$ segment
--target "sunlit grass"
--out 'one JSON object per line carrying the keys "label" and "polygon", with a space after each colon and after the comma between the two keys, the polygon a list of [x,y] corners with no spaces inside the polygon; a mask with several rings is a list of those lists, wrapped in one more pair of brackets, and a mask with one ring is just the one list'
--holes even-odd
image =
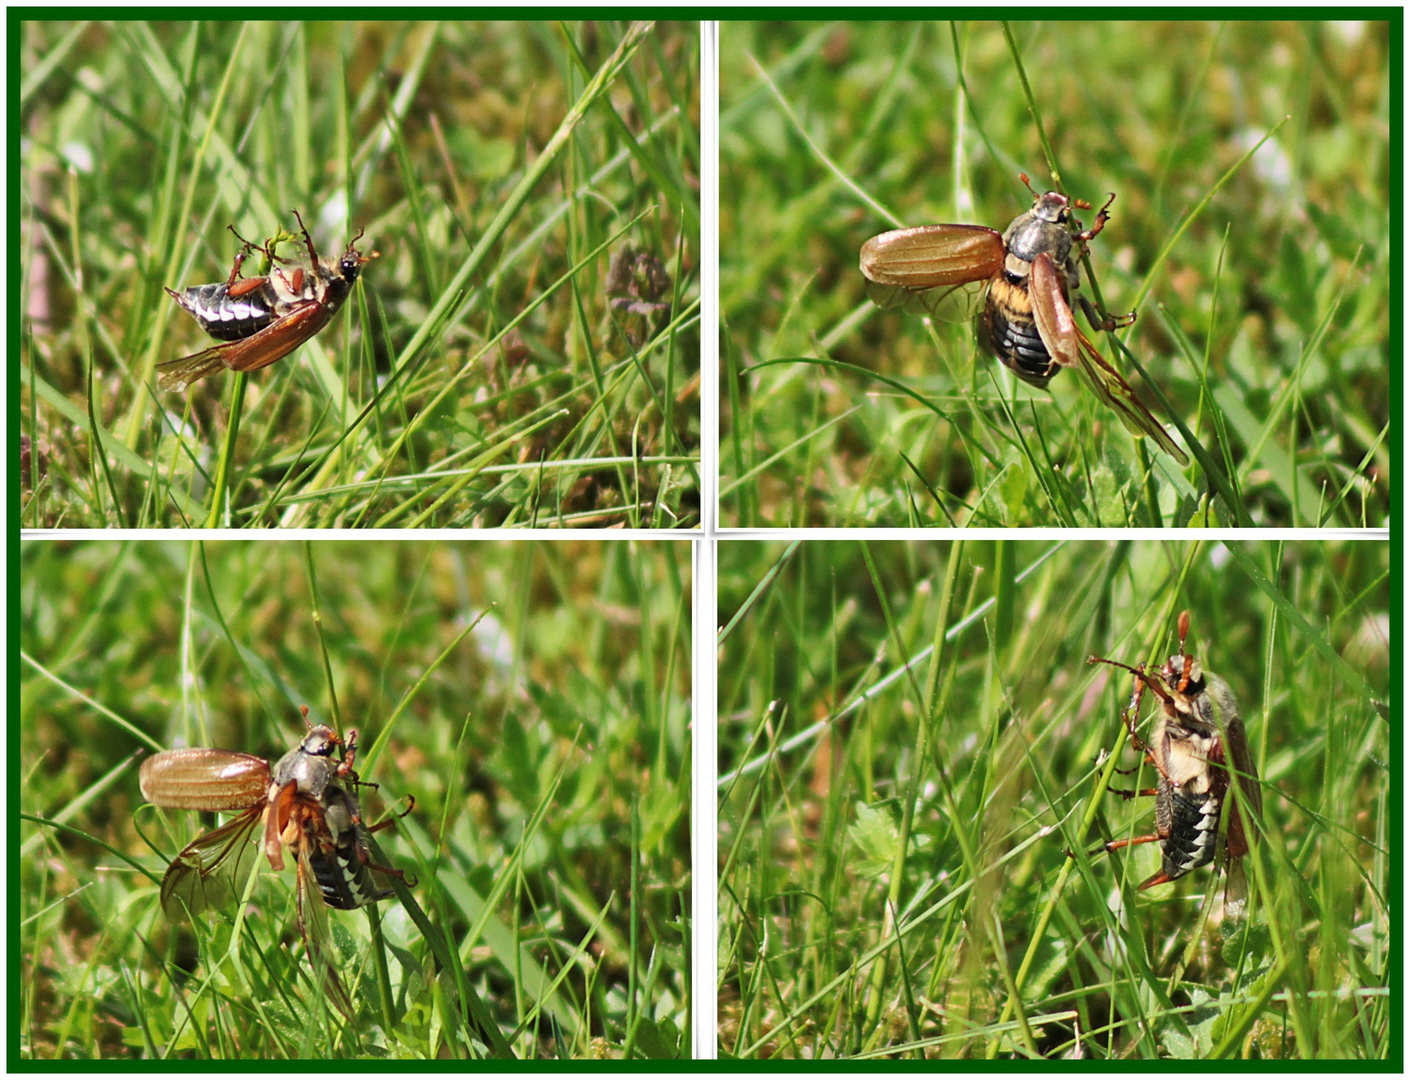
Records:
{"label": "sunlit grass", "polygon": [[[1210,1058],[1383,1060],[1394,1050],[1391,786],[1389,545],[1383,541],[1213,544],[1095,543],[720,542],[719,814],[720,1052],[747,1058],[1050,1059]],[[1137,664],[1175,653],[1177,612],[1191,611],[1188,652],[1229,683],[1239,703],[1262,785],[1264,833],[1243,862],[1252,891],[1249,921],[1219,921],[1225,878],[1206,868],[1144,893],[1134,891],[1160,861],[1154,844],[1092,856],[1103,840],[1154,832],[1152,799],[1121,800],[1104,789],[1154,786],[1154,773],[1112,778],[1108,766],[1137,767],[1121,717],[1131,678],[1084,662],[1093,653]]]}
{"label": "sunlit grass", "polygon": [[[721,33],[721,521],[739,525],[1374,525],[1386,525],[1393,477],[1389,433],[1391,246],[1383,242],[1389,222],[1389,49],[1387,25],[1052,22],[1013,24],[1011,44],[998,23],[725,23]],[[1120,337],[1141,368],[1092,335],[1160,420],[1182,420],[1208,454],[1187,470],[1133,439],[1072,373],[1059,374],[1047,393],[1026,388],[974,347],[972,330],[874,309],[864,297],[857,252],[867,237],[897,226],[959,221],[1002,229],[1031,203],[1017,176],[1027,171],[1040,189],[1055,185],[1030,104],[1037,109],[1065,191],[1098,204],[1114,191],[1111,222],[1092,245],[1092,268],[1107,308],[1140,316]]]}
{"label": "sunlit grass", "polygon": [[[20,369],[22,431],[33,447],[33,467],[22,474],[25,526],[109,527],[250,526],[693,526],[698,523],[699,387],[698,27],[692,23],[26,24],[20,34],[25,79],[21,189],[24,328]],[[238,246],[226,225],[257,241],[295,226],[291,209],[300,210],[323,254],[336,254],[362,228],[361,249],[381,251],[331,325],[292,356],[250,376],[240,410],[235,408],[236,375],[215,375],[181,394],[155,389],[154,366],[212,343],[161,289],[225,280]],[[609,259],[630,244],[659,260],[673,280],[649,316],[614,308],[606,281]]]}

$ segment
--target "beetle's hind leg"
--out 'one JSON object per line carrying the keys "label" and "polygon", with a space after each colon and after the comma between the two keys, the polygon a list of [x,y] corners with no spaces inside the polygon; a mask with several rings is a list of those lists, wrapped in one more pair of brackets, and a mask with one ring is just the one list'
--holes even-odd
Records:
{"label": "beetle's hind leg", "polygon": [[239,277],[240,271],[244,261],[252,252],[257,250],[264,251],[265,249],[243,238],[234,229],[233,224],[227,227],[241,243],[242,247],[235,257],[230,274],[226,283],[227,292],[233,288]]}

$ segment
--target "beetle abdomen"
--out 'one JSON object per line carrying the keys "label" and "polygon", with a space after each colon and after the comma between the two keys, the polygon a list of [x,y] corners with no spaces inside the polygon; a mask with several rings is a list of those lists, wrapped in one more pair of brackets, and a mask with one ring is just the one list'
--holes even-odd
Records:
{"label": "beetle abdomen", "polygon": [[392,890],[379,888],[370,868],[367,849],[360,822],[360,806],[353,795],[337,784],[331,783],[324,789],[322,801],[322,825],[332,843],[325,848],[315,830],[309,861],[326,905],[339,910],[352,910],[392,896]]}
{"label": "beetle abdomen", "polygon": [[1222,804],[1222,798],[1213,791],[1194,795],[1172,785],[1168,806],[1168,821],[1162,821],[1158,802],[1158,826],[1164,835],[1162,842],[1162,869],[1167,880],[1173,880],[1197,868],[1211,863],[1214,857]]}
{"label": "beetle abdomen", "polygon": [[190,287],[179,293],[167,290],[179,304],[193,316],[210,336],[223,341],[242,340],[265,328],[277,318],[274,308],[274,299],[267,287],[259,287],[233,299],[225,282]]}
{"label": "beetle abdomen", "polygon": [[325,903],[330,907],[340,910],[352,910],[392,896],[392,890],[378,888],[367,865],[361,861],[357,853],[355,839],[350,835],[342,840],[331,855],[326,857],[318,850],[310,854],[310,862]]}
{"label": "beetle abdomen", "polygon": [[1058,369],[1040,335],[1037,325],[1032,316],[1032,304],[1027,278],[1015,281],[1005,271],[993,277],[985,306],[978,320],[978,334],[981,345],[1024,381],[1039,388],[1045,388]]}

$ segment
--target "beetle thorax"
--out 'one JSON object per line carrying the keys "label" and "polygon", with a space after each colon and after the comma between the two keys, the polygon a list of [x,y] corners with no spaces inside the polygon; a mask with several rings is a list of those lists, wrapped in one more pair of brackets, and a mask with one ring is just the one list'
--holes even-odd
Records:
{"label": "beetle thorax", "polygon": [[271,796],[291,782],[295,783],[300,794],[321,798],[330,779],[337,774],[339,763],[332,755],[338,741],[332,730],[320,725],[311,730],[299,746],[285,754],[274,766],[271,775]]}
{"label": "beetle thorax", "polygon": [[1198,721],[1187,726],[1183,715],[1179,720],[1165,719],[1160,740],[1164,760],[1162,764],[1166,778],[1174,785],[1191,794],[1202,794],[1210,791],[1215,782],[1215,771],[1209,767],[1218,734],[1208,730]]}
{"label": "beetle thorax", "polygon": [[1067,214],[1063,213],[1060,220],[1050,220],[1038,214],[1039,204],[1034,209],[1021,215],[1013,221],[1002,236],[1007,253],[1006,270],[1018,276],[1026,276],[1031,263],[1042,253],[1049,253],[1060,273],[1067,268],[1072,246],[1072,238],[1065,225]]}

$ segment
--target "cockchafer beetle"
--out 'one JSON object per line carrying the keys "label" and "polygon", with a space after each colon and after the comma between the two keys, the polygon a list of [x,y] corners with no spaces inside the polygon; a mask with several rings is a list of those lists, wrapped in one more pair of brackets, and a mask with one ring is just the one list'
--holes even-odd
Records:
{"label": "cockchafer beetle", "polygon": [[[1262,818],[1261,788],[1235,697],[1225,681],[1205,672],[1199,661],[1184,651],[1190,623],[1188,610],[1178,616],[1179,652],[1156,671],[1089,655],[1087,664],[1108,664],[1134,675],[1133,692],[1122,717],[1134,746],[1158,772],[1157,788],[1116,792],[1126,798],[1153,795],[1156,799],[1156,830],[1155,834],[1107,842],[1102,849],[1109,852],[1135,844],[1160,842],[1162,854],[1162,868],[1138,886],[1138,892],[1176,879],[1214,860],[1221,814],[1228,803],[1226,849],[1229,874],[1228,903],[1242,907],[1244,883],[1238,860],[1247,854],[1249,845],[1239,798],[1229,798],[1231,771],[1237,778],[1243,805],[1257,830]],[[1143,695],[1148,688],[1160,701],[1152,743],[1141,740],[1135,725]]]}
{"label": "cockchafer beetle", "polygon": [[[394,894],[375,880],[374,873],[405,880],[405,872],[372,863],[367,836],[393,823],[389,820],[370,828],[363,823],[357,787],[375,785],[361,780],[353,767],[356,751],[356,732],[350,730],[342,757],[337,754],[344,741],[327,725],[308,726],[305,707],[306,736],[272,766],[262,757],[222,749],[192,748],[163,751],[143,761],[138,774],[143,797],[155,805],[179,809],[241,812],[239,816],[188,844],[169,865],[159,890],[163,910],[172,921],[184,921],[211,907],[226,907],[240,894],[254,858],[262,851],[275,871],[283,870],[286,844],[296,852],[298,924],[312,964],[324,975],[328,996],[345,1015],[352,1016],[351,1002],[332,964],[325,905],[345,911],[368,905]],[[262,825],[261,843],[250,843]]]}
{"label": "cockchafer beetle", "polygon": [[[320,331],[345,302],[364,265],[380,255],[375,251],[364,257],[355,246],[363,234],[360,230],[339,259],[320,258],[298,212],[293,211],[307,248],[311,266],[283,270],[276,263],[289,261],[275,256],[272,241],[260,247],[231,231],[242,244],[227,281],[167,291],[211,335],[224,343],[157,366],[160,388],[179,392],[200,379],[223,370],[254,371],[280,360]],[[264,276],[239,278],[242,263],[252,251],[262,251],[270,268]]]}
{"label": "cockchafer beetle", "polygon": [[1003,233],[980,225],[942,224],[893,230],[868,239],[861,248],[860,265],[869,298],[882,309],[897,308],[951,322],[975,320],[979,343],[1025,382],[1042,389],[1062,367],[1079,367],[1097,396],[1111,408],[1134,435],[1146,435],[1182,466],[1190,464],[1187,456],[1077,326],[1071,307],[1074,297],[1095,330],[1110,330],[1133,323],[1136,315],[1100,318],[1092,304],[1080,292],[1079,264],[1087,243],[1103,230],[1114,193],[1100,209],[1091,230],[1083,230],[1071,211],[1091,208],[1090,204],[1053,191],[1037,194],[1025,173],[1019,176],[1035,197],[1032,208],[1015,219]]}

